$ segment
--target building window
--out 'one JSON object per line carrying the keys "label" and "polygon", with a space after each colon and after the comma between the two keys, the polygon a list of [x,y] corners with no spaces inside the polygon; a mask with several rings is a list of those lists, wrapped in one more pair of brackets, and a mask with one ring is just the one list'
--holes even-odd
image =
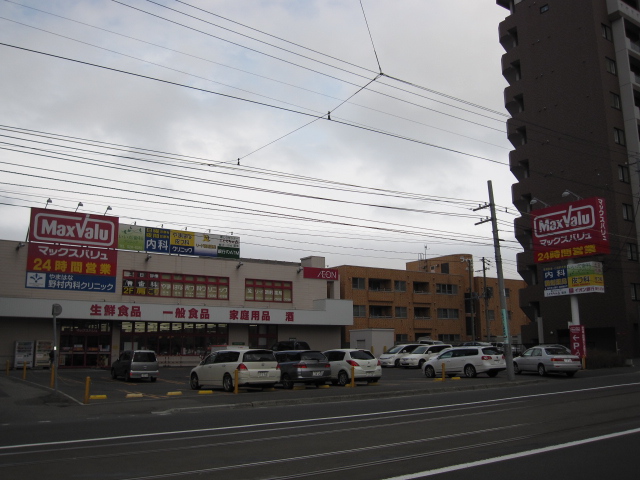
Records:
{"label": "building window", "polygon": [[429,319],[431,318],[430,311],[430,307],[414,307],[414,318],[417,319]]}
{"label": "building window", "polygon": [[353,305],[353,316],[356,317],[366,317],[366,306],[364,305]]}
{"label": "building window", "polygon": [[495,321],[495,310],[487,310],[487,320],[490,322]]}
{"label": "building window", "polygon": [[546,13],[549,9],[549,5],[547,4],[544,5],[540,7],[540,12],[541,14]]}
{"label": "building window", "polygon": [[628,245],[627,243],[627,256],[628,260],[634,261],[638,261],[638,248],[637,244],[633,244],[629,243]]}
{"label": "building window", "polygon": [[619,95],[615,93],[611,92],[610,93],[611,107],[620,110],[621,108],[621,100]]}
{"label": "building window", "polygon": [[400,292],[406,292],[406,289],[407,285],[406,281],[401,281],[397,280],[395,281],[394,282],[394,290]]}
{"label": "building window", "polygon": [[439,294],[453,295],[457,295],[458,291],[457,285],[453,284],[436,284],[436,293]]}
{"label": "building window", "polygon": [[245,279],[245,300],[248,301],[274,302],[281,303],[292,303],[292,282],[268,280]]}
{"label": "building window", "polygon": [[459,311],[458,309],[446,308],[438,308],[437,311],[438,319],[458,319],[459,317]]}
{"label": "building window", "polygon": [[628,166],[624,165],[619,165],[618,168],[619,180],[622,182],[626,183],[630,183],[630,175]]}
{"label": "building window", "polygon": [[407,307],[397,306],[395,308],[395,317],[398,318],[407,318]]}
{"label": "building window", "polygon": [[491,299],[489,298],[493,298],[493,287],[489,286],[485,288],[484,294],[484,298]]}
{"label": "building window", "polygon": [[614,142],[617,144],[624,146],[626,145],[626,139],[624,131],[620,129],[616,128],[614,128]]}
{"label": "building window", "polygon": [[460,342],[460,335],[458,334],[439,334],[438,336],[438,340],[442,341],[445,343],[455,343]]}
{"label": "building window", "polygon": [[612,59],[606,57],[606,71],[614,75],[617,75],[617,67],[616,62]]}
{"label": "building window", "polygon": [[602,36],[606,39],[610,41],[614,41],[613,40],[612,30],[610,26],[603,24],[601,25],[602,29]]}
{"label": "building window", "polygon": [[395,339],[396,337],[396,344],[408,343],[408,334],[396,334]]}
{"label": "building window", "polygon": [[388,292],[392,291],[391,288],[391,280],[386,279],[382,279],[370,278],[369,281],[369,291],[384,291]]}
{"label": "building window", "polygon": [[420,294],[425,294],[429,293],[429,283],[427,282],[414,282],[413,284],[414,288],[413,289],[413,293]]}
{"label": "building window", "polygon": [[508,298],[510,297],[510,289],[508,288],[506,288],[504,289],[505,293],[505,297]]}
{"label": "building window", "polygon": [[632,283],[631,286],[631,299],[635,301],[640,301],[640,284],[636,283]]}
{"label": "building window", "polygon": [[622,207],[623,219],[629,221],[633,221],[634,219],[633,209],[632,205],[628,204],[622,204]]}
{"label": "building window", "polygon": [[123,271],[122,295],[128,295],[170,297],[202,299],[208,299],[229,300],[229,278],[209,276],[162,273],[153,272]]}
{"label": "building window", "polygon": [[369,305],[369,318],[392,318],[391,306],[385,306]]}
{"label": "building window", "polygon": [[365,279],[363,278],[353,277],[352,280],[352,289],[360,289],[364,290],[365,288]]}

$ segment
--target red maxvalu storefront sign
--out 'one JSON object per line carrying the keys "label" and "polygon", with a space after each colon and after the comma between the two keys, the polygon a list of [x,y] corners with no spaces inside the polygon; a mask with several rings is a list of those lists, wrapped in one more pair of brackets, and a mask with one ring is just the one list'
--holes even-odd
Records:
{"label": "red maxvalu storefront sign", "polygon": [[535,211],[532,215],[532,222],[534,261],[538,263],[549,262],[609,253],[610,249],[605,207],[605,202],[603,198],[593,197],[574,202],[548,207]]}
{"label": "red maxvalu storefront sign", "polygon": [[109,249],[100,249],[80,246],[36,243],[30,242],[28,247],[27,270],[31,272],[76,274],[91,275],[116,276],[117,264],[117,251]]}
{"label": "red maxvalu storefront sign", "polygon": [[51,210],[39,208],[32,208],[29,235],[29,241],[34,242],[42,242],[61,243],[106,248],[117,248],[118,234],[118,221],[117,217]]}
{"label": "red maxvalu storefront sign", "polygon": [[310,267],[303,267],[303,278],[315,279],[332,280],[338,281],[339,277],[339,273],[337,269],[320,268]]}

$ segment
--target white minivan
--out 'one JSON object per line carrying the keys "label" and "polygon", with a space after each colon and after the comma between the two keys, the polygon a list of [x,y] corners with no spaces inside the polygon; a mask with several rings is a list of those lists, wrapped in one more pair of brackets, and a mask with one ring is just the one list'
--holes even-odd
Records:
{"label": "white minivan", "polygon": [[405,344],[397,345],[381,355],[379,359],[381,366],[386,367],[399,367],[401,358],[411,353],[418,347],[422,344],[418,343],[414,343],[412,344]]}

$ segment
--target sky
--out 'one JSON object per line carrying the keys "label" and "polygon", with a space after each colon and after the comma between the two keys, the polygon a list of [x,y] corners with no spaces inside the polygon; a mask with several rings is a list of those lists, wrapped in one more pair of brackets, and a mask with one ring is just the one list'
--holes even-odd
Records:
{"label": "sky", "polygon": [[505,278],[519,278],[514,257],[521,249],[513,235],[514,210],[509,192],[515,179],[509,171],[503,93],[506,83],[501,74],[498,25],[509,13],[491,0],[85,0],[0,0],[0,239],[25,241],[32,206],[118,217],[121,223],[239,236],[243,258],[298,262],[303,256],[323,256],[328,267],[347,265],[404,269],[406,262],[452,254],[473,254],[475,272],[480,271],[482,257],[492,260],[488,276],[497,275],[489,208],[488,181],[493,186]]}

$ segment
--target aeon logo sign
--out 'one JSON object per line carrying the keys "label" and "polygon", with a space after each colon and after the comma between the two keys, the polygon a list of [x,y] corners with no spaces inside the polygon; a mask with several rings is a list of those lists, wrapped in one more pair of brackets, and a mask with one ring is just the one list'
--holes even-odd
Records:
{"label": "aeon logo sign", "polygon": [[538,238],[547,236],[593,229],[596,225],[595,208],[591,205],[587,205],[580,207],[575,207],[569,204],[568,208],[544,215],[536,216],[534,220],[534,233]]}
{"label": "aeon logo sign", "polygon": [[42,209],[31,209],[30,241],[39,242],[49,242],[64,243],[96,247],[117,248],[118,228],[118,217],[110,217]]}

